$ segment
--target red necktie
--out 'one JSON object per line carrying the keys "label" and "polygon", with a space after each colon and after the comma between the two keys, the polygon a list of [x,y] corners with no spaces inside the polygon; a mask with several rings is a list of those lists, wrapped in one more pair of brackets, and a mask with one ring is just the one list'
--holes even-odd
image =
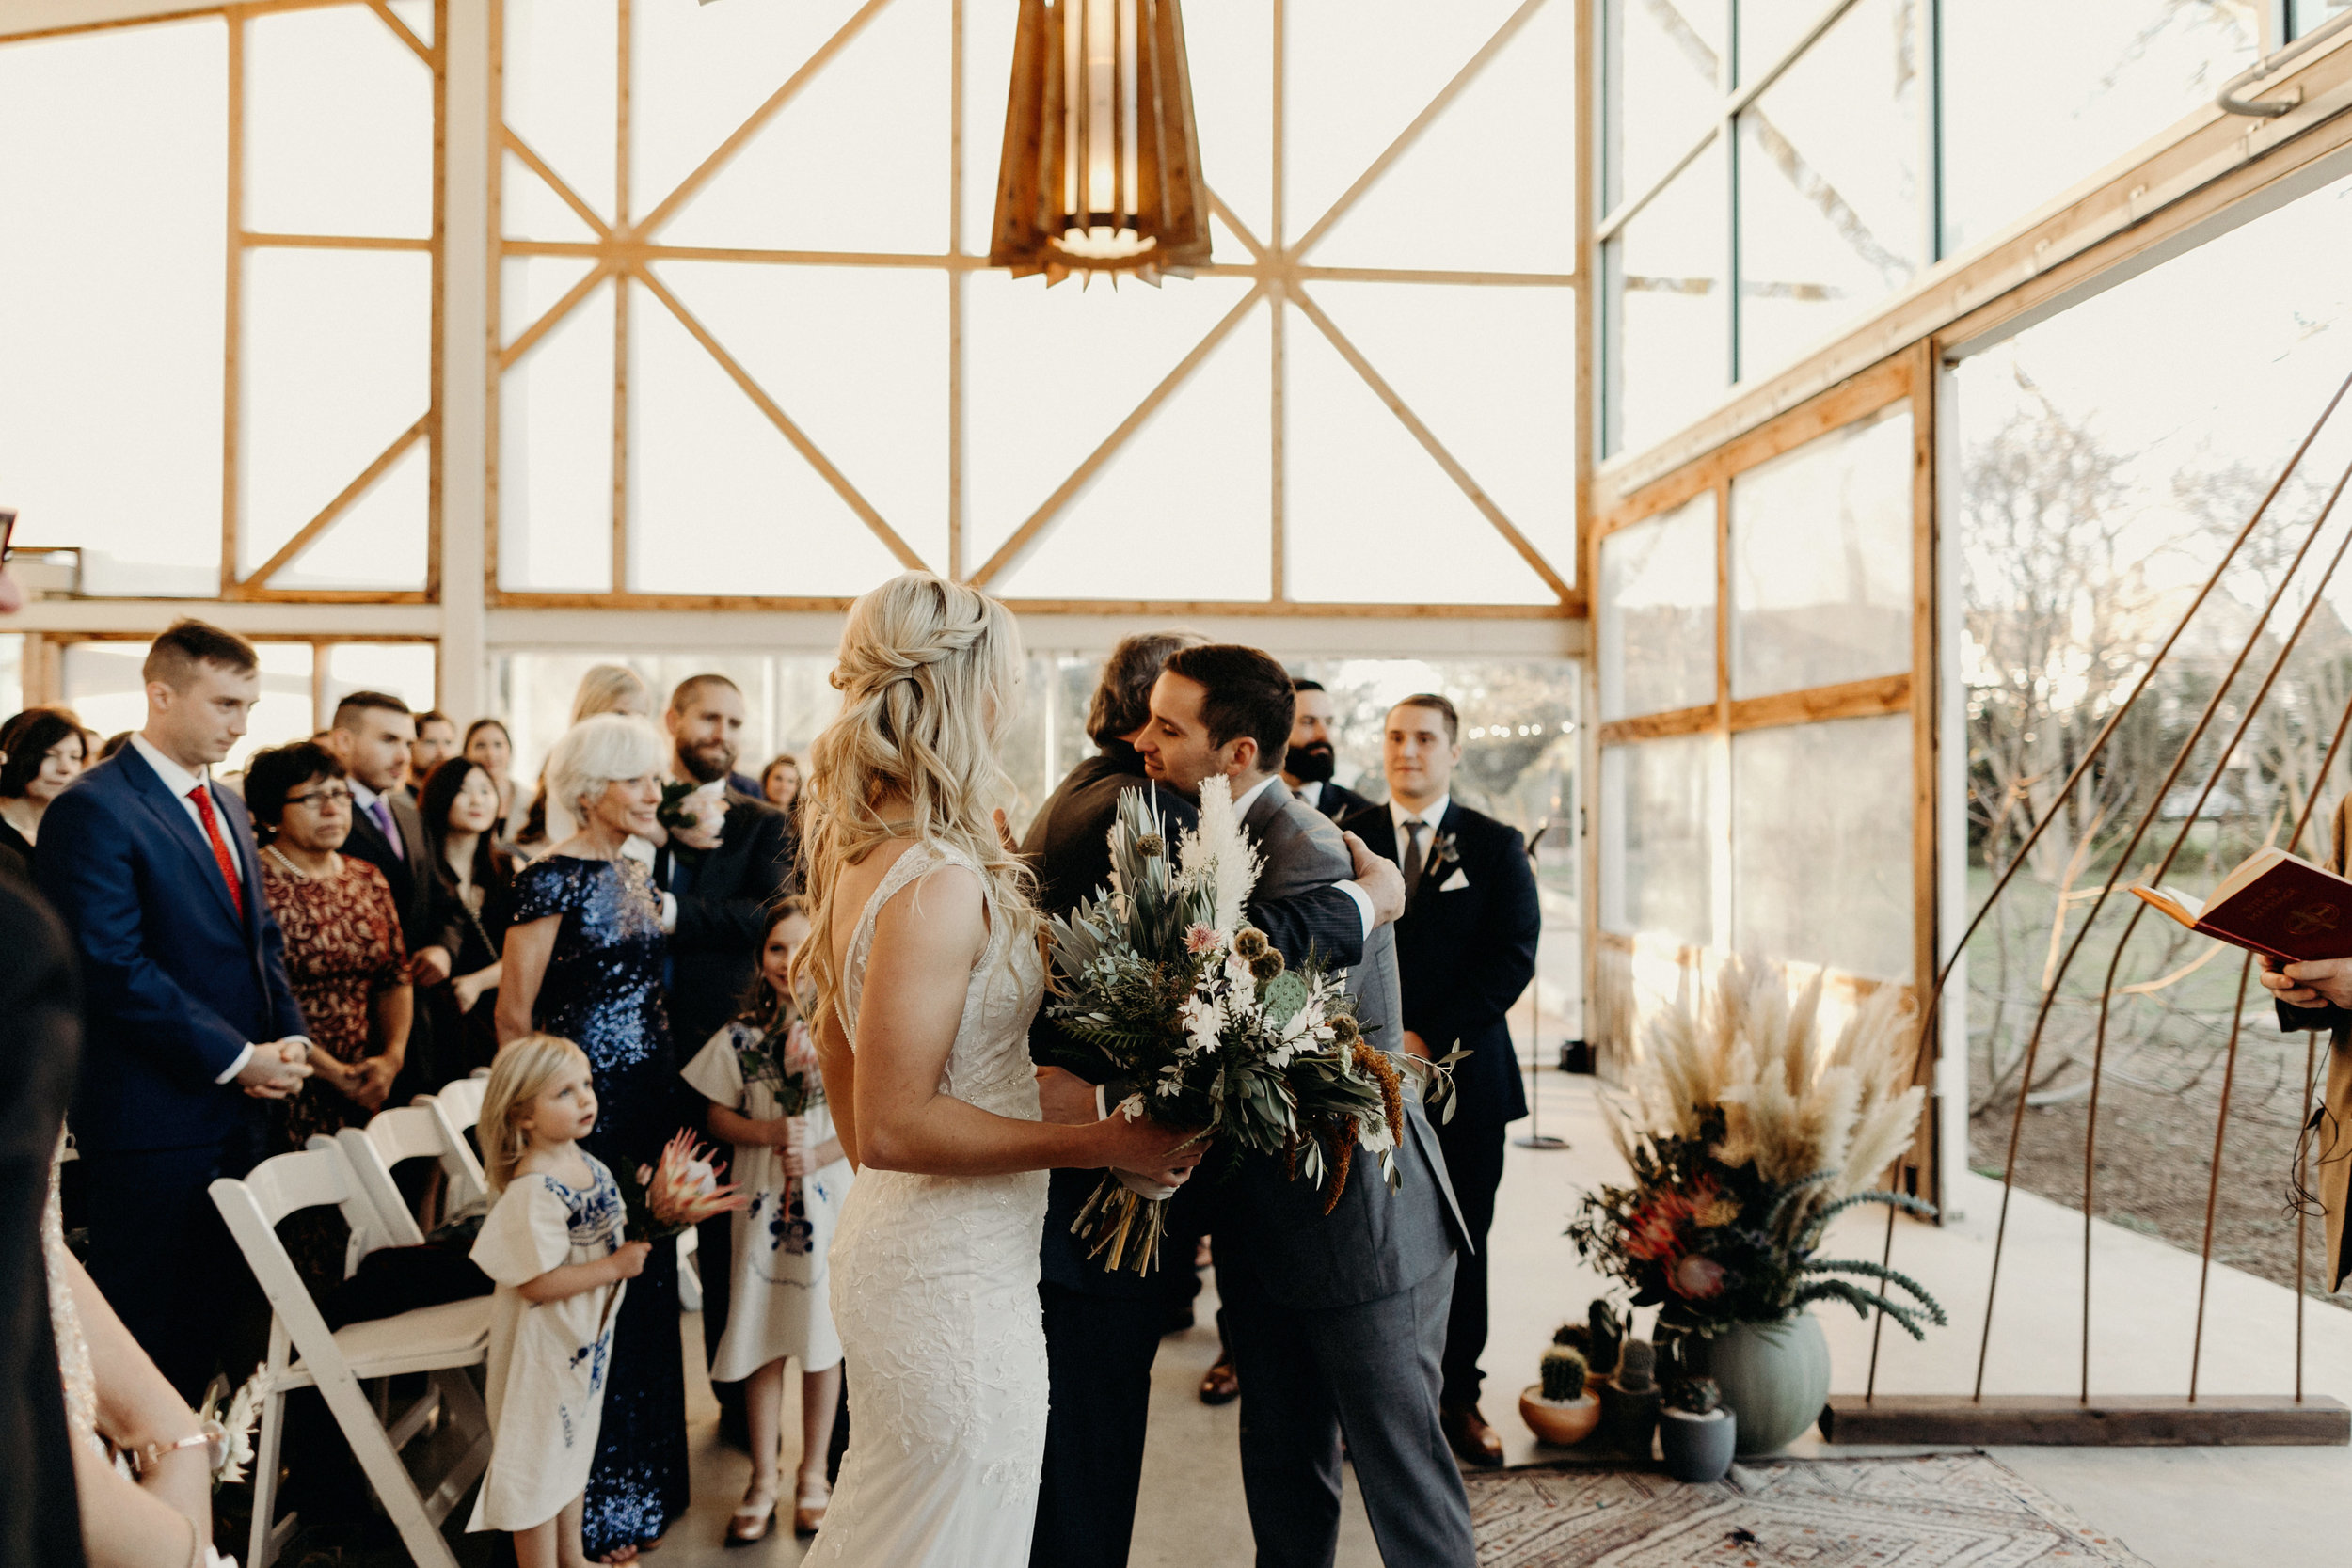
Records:
{"label": "red necktie", "polygon": [[245,911],[242,882],[236,862],[220,830],[215,807],[206,786],[199,784],[189,792],[203,825],[215,860],[227,884],[230,897],[241,920]]}

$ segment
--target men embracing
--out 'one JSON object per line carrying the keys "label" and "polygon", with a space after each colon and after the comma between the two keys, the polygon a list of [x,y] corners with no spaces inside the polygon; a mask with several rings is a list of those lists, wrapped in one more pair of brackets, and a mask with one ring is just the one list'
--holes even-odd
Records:
{"label": "men embracing", "polygon": [[[1469,1568],[1474,1558],[1466,1495],[1438,1420],[1446,1325],[1465,1228],[1446,1178],[1444,1155],[1419,1102],[1408,1101],[1396,1193],[1378,1180],[1349,1182],[1332,1213],[1323,1213],[1327,1193],[1287,1178],[1279,1160],[1247,1155],[1229,1175],[1204,1174],[1196,1180],[1216,1241],[1218,1284],[1241,1388],[1241,1454],[1246,1496],[1261,1568],[1321,1568],[1331,1561],[1339,1533],[1343,1433],[1384,1561],[1394,1567]],[[1367,1037],[1384,1051],[1406,1049],[1390,898],[1396,872],[1295,795],[1280,777],[1296,705],[1288,671],[1261,650],[1170,638],[1140,725],[1123,739],[1141,768],[1119,784],[1073,776],[1041,813],[1027,847],[1041,862],[1042,904],[1065,909],[1093,890],[1053,874],[1051,846],[1100,838],[1109,813],[1069,813],[1073,784],[1091,784],[1108,802],[1149,779],[1186,820],[1201,783],[1215,775],[1228,779],[1236,812],[1264,863],[1248,912],[1288,955],[1344,966]],[[1046,1468],[1049,1494],[1058,1482],[1056,1433],[1091,1424],[1132,1438],[1133,1465],[1075,1504],[1104,1516],[1089,1540],[1056,1528],[1052,1498],[1041,1498],[1032,1568],[1124,1563],[1141,1454],[1144,1399],[1130,1391],[1118,1417],[1105,1419],[1106,1383],[1063,1356],[1073,1315],[1060,1314],[1049,1257],[1046,1324],[1055,1382]],[[1333,894],[1366,906],[1360,922],[1330,921]],[[1093,1114],[1093,1089],[1064,1112],[1049,1085],[1048,1115]],[[1149,1352],[1122,1384],[1148,1396]],[[1284,930],[1276,923],[1285,911],[1320,910]],[[1104,682],[1111,689],[1122,663],[1115,653]],[[1053,1252],[1057,1226],[1049,1212],[1044,1245]]]}

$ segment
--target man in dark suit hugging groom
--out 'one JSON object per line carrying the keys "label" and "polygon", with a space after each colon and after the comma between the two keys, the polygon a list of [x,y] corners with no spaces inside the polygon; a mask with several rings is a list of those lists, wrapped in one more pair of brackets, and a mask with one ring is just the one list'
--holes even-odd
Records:
{"label": "man in dark suit hugging groom", "polygon": [[1438,1133],[1472,1243],[1455,1275],[1444,1359],[1443,1426],[1455,1453],[1470,1464],[1500,1465],[1502,1446],[1477,1407],[1488,1317],[1486,1243],[1503,1167],[1505,1126],[1528,1114],[1506,1014],[1532,981],[1541,919],[1533,870],[1518,832],[1452,799],[1452,775],[1461,754],[1458,714],[1444,695],[1417,694],[1395,705],[1383,724],[1383,761],[1391,796],[1387,805],[1368,807],[1344,820],[1376,852],[1401,861],[1408,901],[1395,932],[1404,999],[1405,1049],[1438,1060],[1458,1050],[1468,1053],[1454,1069],[1457,1111]]}
{"label": "man in dark suit hugging groom", "polygon": [[[1279,1159],[1248,1155],[1226,1182],[1216,1208],[1218,1281],[1241,1386],[1241,1458],[1259,1568],[1328,1568],[1337,1546],[1343,1433],[1382,1559],[1391,1568],[1471,1568],[1475,1554],[1462,1479],[1438,1428],[1441,1365],[1457,1259],[1467,1241],[1439,1146],[1417,1097],[1406,1096],[1406,1135],[1395,1152],[1402,1186],[1393,1194],[1375,1172],[1359,1170],[1327,1216],[1324,1190],[1285,1177]],[[1279,776],[1295,714],[1291,676],[1270,655],[1233,644],[1187,647],[1170,657],[1152,693],[1152,721],[1136,741],[1152,779],[1190,793],[1214,775],[1228,778],[1243,825],[1265,861],[1255,896],[1273,899],[1347,878],[1352,861],[1340,829],[1284,787]],[[1347,982],[1367,1037],[1391,1053],[1406,1048],[1391,927],[1375,929]]]}

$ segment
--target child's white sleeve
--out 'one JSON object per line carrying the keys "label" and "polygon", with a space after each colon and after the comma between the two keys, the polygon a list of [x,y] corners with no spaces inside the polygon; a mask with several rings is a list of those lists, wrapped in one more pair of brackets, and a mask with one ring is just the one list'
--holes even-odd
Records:
{"label": "child's white sleeve", "polygon": [[744,1087],[740,1063],[735,1045],[735,1024],[723,1026],[681,1070],[681,1075],[692,1088],[711,1101],[734,1109],[740,1109]]}
{"label": "child's white sleeve", "polygon": [[519,1287],[567,1262],[570,1251],[568,1206],[555,1185],[541,1176],[520,1176],[505,1189],[485,1217],[470,1253],[471,1259],[498,1285]]}

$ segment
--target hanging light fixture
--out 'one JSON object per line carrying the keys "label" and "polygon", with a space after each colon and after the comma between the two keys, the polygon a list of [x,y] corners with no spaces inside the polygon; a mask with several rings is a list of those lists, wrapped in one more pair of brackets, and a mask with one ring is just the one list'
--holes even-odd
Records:
{"label": "hanging light fixture", "polygon": [[1127,273],[1155,286],[1162,275],[1186,276],[1211,256],[1208,214],[1178,0],[1021,0],[990,262],[1021,277],[1043,271],[1050,286],[1073,273]]}

